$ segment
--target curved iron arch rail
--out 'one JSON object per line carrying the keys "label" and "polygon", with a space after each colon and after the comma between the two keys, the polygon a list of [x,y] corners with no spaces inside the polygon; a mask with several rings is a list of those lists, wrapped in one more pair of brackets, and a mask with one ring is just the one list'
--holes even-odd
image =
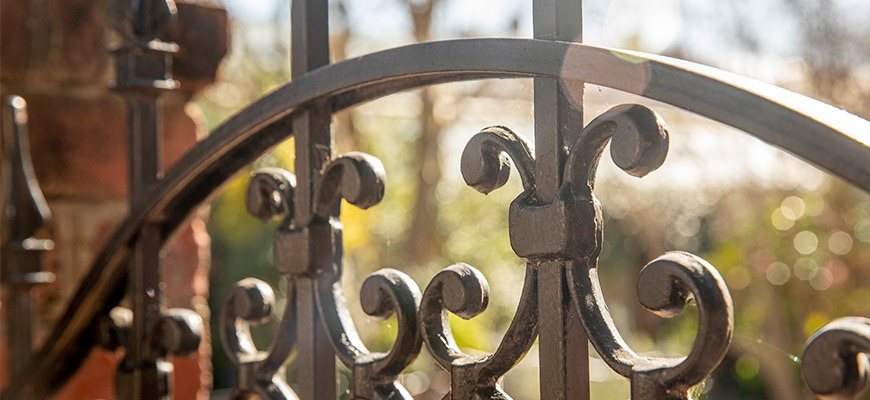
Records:
{"label": "curved iron arch rail", "polygon": [[[99,317],[118,302],[123,293],[128,245],[145,224],[158,224],[168,238],[194,208],[206,200],[223,182],[277,143],[291,136],[290,115],[303,107],[326,107],[333,112],[406,89],[447,82],[495,78],[554,77],[565,83],[586,82],[633,93],[687,110],[746,132],[870,192],[870,122],[826,104],[783,89],[701,65],[665,57],[564,42],[523,39],[464,39],[414,44],[375,53],[323,67],[299,77],[249,106],[222,125],[178,162],[147,193],[102,249],[52,334],[30,361],[26,380],[10,388],[8,395],[39,396],[56,391],[80,364],[94,343],[94,328]],[[455,55],[472,53],[475,57],[459,57]]]}

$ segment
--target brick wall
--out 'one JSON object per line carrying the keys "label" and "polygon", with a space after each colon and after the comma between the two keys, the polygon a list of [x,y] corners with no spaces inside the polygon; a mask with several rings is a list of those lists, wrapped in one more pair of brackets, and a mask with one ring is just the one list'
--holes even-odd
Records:
{"label": "brick wall", "polygon": [[[122,98],[107,89],[113,78],[112,61],[106,49],[113,36],[106,19],[109,2],[105,0],[32,0],[0,2],[0,95],[21,95],[28,103],[32,155],[37,175],[55,217],[42,236],[52,238],[57,246],[47,257],[47,270],[57,273],[56,283],[39,289],[39,313],[36,317],[37,344],[48,333],[106,238],[127,213],[127,169],[126,106]],[[199,2],[195,4],[178,3],[178,16],[164,39],[180,44],[181,50],[175,58],[174,77],[181,81],[182,89],[164,97],[164,158],[167,168],[205,135],[198,109],[189,101],[194,94],[215,80],[218,64],[227,51],[228,29],[225,10]],[[206,298],[208,294],[209,240],[202,217],[197,215],[165,248],[164,267],[166,306],[191,308],[201,313],[205,322],[209,320]],[[114,399],[113,373],[122,355],[94,349],[83,367],[55,398],[64,399]],[[176,368],[175,399],[206,398],[210,380],[210,339],[205,337],[198,356],[174,360]],[[0,339],[0,386],[8,385],[8,364],[5,339]]]}

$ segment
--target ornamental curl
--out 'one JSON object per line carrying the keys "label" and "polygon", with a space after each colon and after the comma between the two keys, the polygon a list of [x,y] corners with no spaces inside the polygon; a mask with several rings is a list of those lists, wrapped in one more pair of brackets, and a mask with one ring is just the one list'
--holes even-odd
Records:
{"label": "ornamental curl", "polygon": [[564,180],[577,186],[585,185],[591,190],[594,186],[596,170],[606,144],[610,139],[611,145],[611,157],[616,165],[629,174],[638,177],[642,177],[657,169],[664,163],[669,147],[669,136],[664,120],[656,112],[645,106],[636,104],[626,104],[614,107],[597,117],[584,128],[573,148],[566,163]]}
{"label": "ornamental curl", "polygon": [[295,175],[285,170],[278,168],[264,168],[257,171],[252,177],[247,189],[246,202],[247,212],[265,222],[278,218],[283,216],[284,225],[288,225],[294,216],[294,206],[293,201],[296,182]]}
{"label": "ornamental curl", "polygon": [[[191,309],[173,308],[162,312],[156,322],[152,325],[145,338],[145,343],[149,351],[149,356],[158,359],[164,358],[168,355],[179,356],[187,356],[197,351],[201,342],[203,329],[202,317]],[[133,312],[129,308],[121,307],[114,307],[108,314],[101,319],[97,326],[96,334],[97,344],[107,350],[114,351],[120,348],[130,345],[130,331],[133,319]]]}
{"label": "ornamental curl", "polygon": [[427,286],[420,307],[420,321],[424,341],[432,356],[441,367],[451,373],[452,390],[446,398],[461,399],[510,399],[501,387],[502,376],[520,361],[529,349],[537,336],[537,290],[538,274],[536,268],[527,265],[526,278],[516,314],[497,350],[491,355],[485,356],[467,355],[460,350],[453,337],[449,322],[449,311],[464,319],[470,319],[485,311],[489,301],[489,286],[484,276],[477,269],[459,262],[439,272]]}
{"label": "ornamental curl", "polygon": [[361,305],[366,314],[383,321],[396,314],[398,326],[397,337],[389,353],[371,353],[360,339],[349,313],[340,282],[326,279],[318,281],[317,302],[323,316],[326,329],[338,357],[353,373],[353,399],[412,399],[407,390],[395,379],[416,359],[422,345],[418,327],[417,310],[421,297],[419,289],[410,277],[399,271],[387,268],[378,271],[369,276],[363,283],[360,295]]}
{"label": "ornamental curl", "polygon": [[721,361],[729,347],[733,332],[733,304],[725,282],[713,266],[698,257],[684,252],[669,252],[652,261],[643,268],[638,279],[637,287],[639,300],[644,307],[662,317],[674,317],[694,298],[698,308],[698,332],[689,354],[682,358],[651,358],[638,356],[624,341],[615,326],[607,308],[599,283],[597,267],[594,263],[575,262],[569,273],[572,282],[571,295],[591,342],[603,359],[614,371],[631,380],[632,398],[637,400],[665,398],[685,399],[689,388],[703,381]]}
{"label": "ornamental curl", "polygon": [[295,293],[288,293],[288,301],[279,331],[274,343],[268,352],[261,351],[255,346],[249,328],[263,324],[270,320],[275,301],[274,292],[268,284],[255,278],[247,278],[235,284],[223,302],[220,313],[221,340],[226,354],[239,370],[239,381],[232,399],[243,399],[258,395],[261,398],[278,400],[297,399],[296,395],[283,379],[278,372],[295,344],[295,305],[292,301]]}
{"label": "ornamental curl", "polygon": [[867,390],[870,365],[868,358],[870,351],[870,319],[857,317],[845,317],[834,320],[822,327],[807,341],[801,363],[801,371],[805,384],[820,400],[845,400],[857,398]]}
{"label": "ornamental curl", "polygon": [[383,165],[379,159],[371,155],[359,152],[350,152],[328,163],[323,169],[321,179],[318,183],[314,199],[314,210],[317,215],[327,218],[338,215],[340,200],[343,198],[351,204],[363,209],[369,208],[379,203],[383,198],[385,187],[385,173]]}
{"label": "ornamental curl", "polygon": [[464,149],[461,158],[461,172],[466,183],[473,188],[482,193],[486,194],[504,185],[508,180],[510,173],[511,157],[515,163],[526,192],[533,191],[535,186],[535,170],[533,152],[526,139],[520,135],[503,126],[492,126],[483,129],[472,137]]}

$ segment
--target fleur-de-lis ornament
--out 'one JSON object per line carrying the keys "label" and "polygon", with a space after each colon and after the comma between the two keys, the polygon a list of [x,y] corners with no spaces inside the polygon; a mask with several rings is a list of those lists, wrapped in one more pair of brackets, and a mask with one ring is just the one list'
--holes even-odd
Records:
{"label": "fleur-de-lis ornament", "polygon": [[684,252],[670,252],[649,263],[641,272],[638,281],[638,293],[642,305],[661,316],[675,316],[692,299],[698,304],[699,331],[689,356],[676,359],[642,357],[633,352],[620,336],[607,309],[598,280],[597,260],[603,237],[603,220],[599,203],[593,193],[596,169],[606,145],[611,142],[611,155],[616,165],[631,175],[641,177],[663,165],[668,149],[668,133],[662,118],[649,108],[639,105],[622,105],[613,108],[592,121],[582,130],[567,157],[558,190],[552,201],[544,201],[537,191],[535,179],[536,161],[526,140],[506,127],[496,126],[484,129],[469,141],[462,155],[462,173],[467,183],[485,194],[506,184],[513,159],[525,189],[511,204],[509,213],[511,245],[516,253],[527,262],[525,282],[516,315],[496,352],[490,356],[464,355],[455,344],[446,317],[448,310],[464,318],[471,318],[484,310],[488,301],[488,286],[480,272],[464,264],[454,265],[438,274],[424,292],[420,313],[425,342],[441,366],[452,374],[451,398],[507,398],[500,384],[501,377],[522,358],[535,339],[538,327],[538,290],[561,290],[553,287],[540,287],[537,270],[549,262],[561,263],[567,271],[573,308],[578,315],[589,338],[606,363],[618,373],[631,380],[633,399],[686,398],[690,387],[703,381],[724,356],[730,343],[733,329],[733,305],[724,281],[715,269],[700,258]]}
{"label": "fleur-de-lis ornament", "polygon": [[410,395],[396,379],[415,359],[421,347],[421,339],[418,331],[417,310],[421,295],[416,285],[405,273],[392,269],[383,269],[366,278],[361,289],[361,304],[366,314],[383,320],[395,314],[399,325],[397,337],[389,353],[374,353],[369,351],[359,338],[347,308],[340,280],[342,259],[341,244],[341,224],[338,218],[341,199],[361,208],[368,208],[379,203],[384,193],[384,169],[378,158],[353,151],[327,163],[316,178],[312,207],[314,217],[307,226],[302,226],[295,217],[294,201],[296,180],[294,175],[284,170],[273,168],[260,170],[252,178],[248,188],[247,203],[249,213],[265,221],[279,218],[280,222],[275,232],[274,255],[276,269],[288,282],[287,301],[277,337],[268,351],[257,350],[251,339],[248,327],[268,321],[274,306],[274,294],[266,282],[250,278],[238,282],[227,298],[221,310],[221,333],[225,350],[239,369],[239,382],[232,398],[243,398],[253,395],[271,399],[296,399],[296,394],[279,374],[297,343],[300,313],[297,309],[296,294],[303,278],[313,280],[317,307],[326,334],[338,359],[350,369],[353,376],[351,397],[361,399],[411,399]]}

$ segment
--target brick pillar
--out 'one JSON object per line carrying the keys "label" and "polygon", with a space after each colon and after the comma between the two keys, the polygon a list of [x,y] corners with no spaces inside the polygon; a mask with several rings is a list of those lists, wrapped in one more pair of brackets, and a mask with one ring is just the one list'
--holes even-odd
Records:
{"label": "brick pillar", "polygon": [[[18,94],[28,102],[32,155],[37,175],[54,217],[44,236],[55,240],[56,248],[47,257],[47,270],[57,273],[57,282],[41,289],[36,329],[38,343],[49,332],[107,237],[126,215],[128,186],[126,131],[127,108],[122,98],[108,89],[112,79],[112,61],[107,51],[108,41],[113,37],[106,19],[109,0],[31,0],[33,1],[0,1],[0,95]],[[228,47],[228,22],[225,10],[200,3],[178,3],[178,18],[163,39],[178,43],[181,49],[175,58],[174,77],[181,82],[182,89],[164,96],[164,158],[166,169],[206,134],[199,110],[189,100],[198,91],[215,81],[217,68]],[[207,324],[209,320],[207,304],[210,245],[202,215],[197,215],[164,249],[165,306],[195,309]],[[121,355],[95,349],[82,367],[55,399],[114,399],[113,376]],[[185,359],[175,359],[175,399],[206,398],[211,379],[210,366],[210,338],[205,336],[199,354]],[[8,364],[5,338],[0,340],[0,387],[8,383],[6,368]]]}

